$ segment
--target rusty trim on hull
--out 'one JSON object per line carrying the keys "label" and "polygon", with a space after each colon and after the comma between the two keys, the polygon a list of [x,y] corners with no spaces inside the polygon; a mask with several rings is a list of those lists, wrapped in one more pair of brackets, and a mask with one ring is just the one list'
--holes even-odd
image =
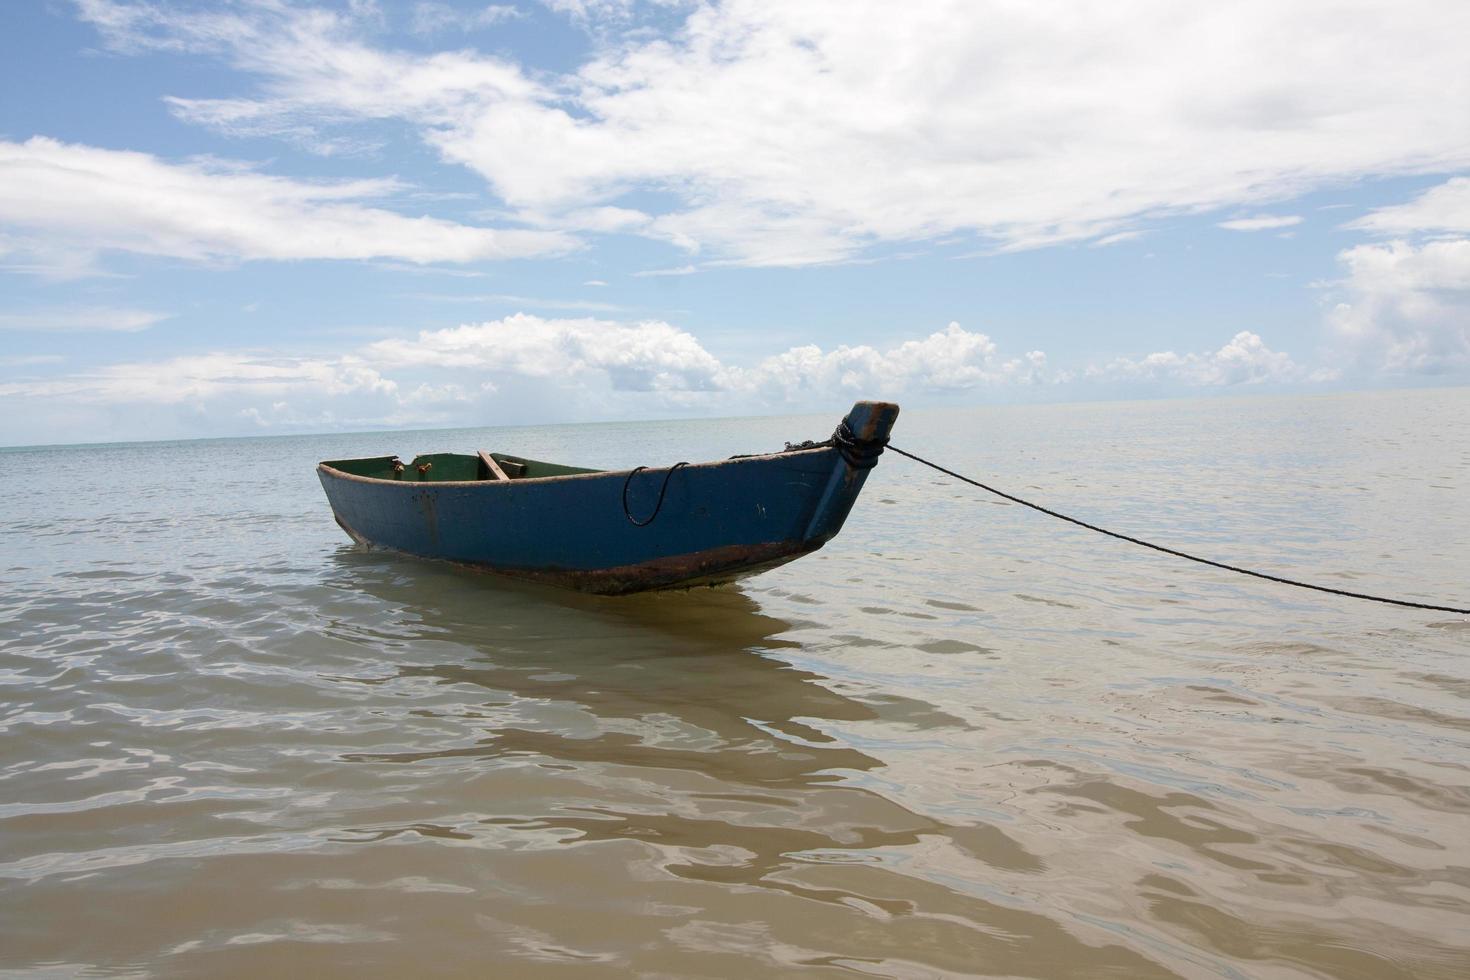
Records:
{"label": "rusty trim on hull", "polygon": [[691,588],[718,585],[770,569],[820,549],[823,542],[780,541],[748,545],[725,546],[687,554],[660,558],[646,562],[603,569],[523,569],[424,556],[376,544],[365,538],[338,517],[337,522],[356,543],[369,548],[391,551],[424,560],[442,561],[477,571],[595,594],[618,595],[650,590]]}
{"label": "rusty trim on hull", "polygon": [[636,564],[591,570],[569,569],[493,569],[504,574],[582,591],[613,595],[655,589],[683,588],[717,584],[758,572],[795,559],[820,548],[822,543],[789,540],[751,545],[728,545],[689,554],[664,557]]}
{"label": "rusty trim on hull", "polygon": [[334,509],[333,512],[334,520],[343,531],[358,545],[364,547],[373,548],[377,547],[372,541],[349,526]]}

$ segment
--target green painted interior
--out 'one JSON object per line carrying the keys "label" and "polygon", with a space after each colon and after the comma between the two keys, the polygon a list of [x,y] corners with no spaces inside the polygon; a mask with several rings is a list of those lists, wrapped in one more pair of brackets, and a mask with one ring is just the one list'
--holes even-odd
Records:
{"label": "green painted interior", "polygon": [[[477,456],[451,453],[418,454],[405,468],[404,479],[422,482],[473,481],[482,479],[482,465]],[[426,464],[431,468],[420,477],[418,469]]]}
{"label": "green painted interior", "polygon": [[602,472],[594,469],[569,466],[498,453],[490,453],[493,458],[504,467],[507,462],[524,467],[524,472],[518,474],[512,473],[508,467],[506,472],[513,477],[536,478]]}
{"label": "green painted interior", "polygon": [[324,461],[323,465],[352,475],[384,479],[394,479],[393,467],[397,457],[390,456],[372,458]]}
{"label": "green painted interior", "polygon": [[[491,477],[477,455],[449,453],[421,454],[405,465],[402,474],[395,474],[396,456],[326,461],[325,465],[345,473],[371,478],[417,482],[471,481],[487,480]],[[512,479],[548,477],[601,472],[593,469],[568,466],[498,453],[490,454]],[[422,476],[418,473],[418,467],[425,464],[430,466]]]}

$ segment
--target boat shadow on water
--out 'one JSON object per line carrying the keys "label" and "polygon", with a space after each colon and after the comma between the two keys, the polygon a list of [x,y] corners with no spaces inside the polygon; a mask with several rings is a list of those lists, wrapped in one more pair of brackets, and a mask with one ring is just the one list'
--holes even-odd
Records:
{"label": "boat shadow on water", "polygon": [[[755,599],[731,586],[610,598],[539,586],[443,563],[348,547],[331,557],[337,572],[331,584],[374,602],[376,615],[343,628],[346,638],[380,647],[383,673],[354,681],[381,685],[426,679],[461,689],[466,709],[493,698],[521,705],[498,724],[488,717],[474,719],[479,735],[474,744],[428,745],[344,756],[348,761],[410,763],[455,757],[489,759],[529,753],[571,764],[602,763],[687,769],[724,778],[747,763],[752,768],[739,779],[765,784],[837,781],[835,770],[868,771],[882,763],[820,731],[821,725],[872,721],[881,715],[874,705],[838,692],[830,679],[782,658],[803,645],[788,635],[810,626],[766,614]],[[652,737],[673,727],[688,737]],[[557,712],[574,716],[550,723]]]}

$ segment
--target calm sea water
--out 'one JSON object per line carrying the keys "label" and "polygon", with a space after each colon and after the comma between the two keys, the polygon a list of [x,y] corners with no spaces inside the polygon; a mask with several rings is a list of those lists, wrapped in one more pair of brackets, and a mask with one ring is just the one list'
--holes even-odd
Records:
{"label": "calm sea water", "polygon": [[[822,552],[733,588],[609,599],[564,594],[352,546],[334,524],[313,472],[319,458],[484,448],[590,465],[662,464],[768,449],[830,432],[831,417],[495,429],[0,451],[12,483],[0,515],[0,969],[67,975],[659,976],[1456,977],[1470,976],[1470,619],[1319,597],[1178,562],[1070,528],[886,455],[840,537]],[[1221,558],[1354,589],[1460,604],[1470,600],[1470,390],[904,413],[894,443],[1084,517]]]}

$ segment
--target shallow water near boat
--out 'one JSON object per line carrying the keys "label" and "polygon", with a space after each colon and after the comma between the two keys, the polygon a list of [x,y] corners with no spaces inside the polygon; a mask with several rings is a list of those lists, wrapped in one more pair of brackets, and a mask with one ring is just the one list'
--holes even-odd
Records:
{"label": "shallow water near boat", "polygon": [[[1306,594],[1185,564],[1073,529],[885,455],[841,534],[822,551],[733,588],[612,599],[559,592],[353,546],[334,525],[313,470],[320,458],[484,448],[599,468],[764,451],[830,431],[832,416],[279,438],[0,451],[20,487],[0,500],[0,969],[128,974],[667,975],[1461,977],[1470,971],[1470,620]],[[904,411],[894,443],[1077,516],[1218,558],[1361,591],[1463,605],[1470,590],[1470,390],[1444,389],[1332,396]]]}

